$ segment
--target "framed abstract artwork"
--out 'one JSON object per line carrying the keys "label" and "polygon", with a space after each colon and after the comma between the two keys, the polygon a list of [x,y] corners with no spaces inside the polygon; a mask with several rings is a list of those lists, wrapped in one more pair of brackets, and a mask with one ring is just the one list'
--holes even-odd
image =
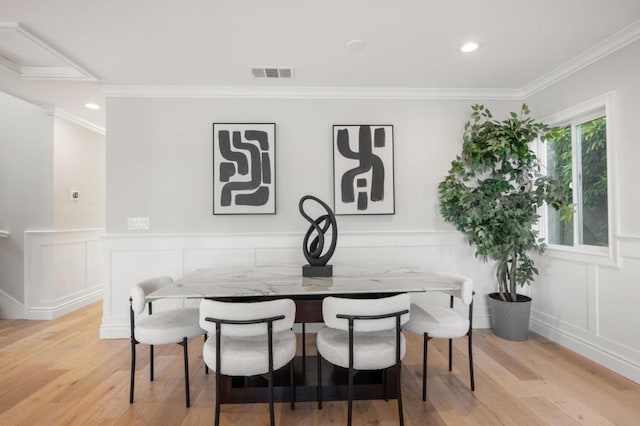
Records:
{"label": "framed abstract artwork", "polygon": [[275,123],[259,123],[255,124],[239,123],[213,123],[213,214],[276,214],[275,149]]}
{"label": "framed abstract artwork", "polygon": [[335,213],[339,215],[382,214],[395,214],[394,187],[394,170],[393,125],[333,125],[334,180],[334,203]]}

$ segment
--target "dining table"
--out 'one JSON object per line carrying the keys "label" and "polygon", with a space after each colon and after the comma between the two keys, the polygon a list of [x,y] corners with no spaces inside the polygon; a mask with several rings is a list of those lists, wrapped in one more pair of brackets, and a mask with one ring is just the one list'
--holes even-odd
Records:
{"label": "dining table", "polygon": [[[306,277],[302,275],[302,266],[296,265],[204,268],[195,270],[149,294],[147,300],[174,299],[210,299],[233,302],[247,302],[289,298],[297,304],[295,322],[300,324],[302,333],[301,355],[296,357],[294,372],[296,401],[315,401],[317,397],[317,382],[316,355],[307,355],[306,325],[312,323],[322,323],[322,300],[327,296],[362,298],[379,298],[404,293],[416,293],[436,291],[445,292],[460,290],[468,278],[455,273],[432,271],[405,265],[362,264],[358,265],[334,265],[332,277]],[[235,377],[223,377],[221,395],[221,403],[247,403],[267,401],[267,380],[262,377],[239,378]],[[396,374],[387,375],[385,371],[359,371],[354,378],[354,399],[395,399]],[[347,370],[335,366],[327,365],[322,377],[323,400],[347,400]],[[289,372],[284,369],[274,374],[274,401],[279,402],[289,401]]]}

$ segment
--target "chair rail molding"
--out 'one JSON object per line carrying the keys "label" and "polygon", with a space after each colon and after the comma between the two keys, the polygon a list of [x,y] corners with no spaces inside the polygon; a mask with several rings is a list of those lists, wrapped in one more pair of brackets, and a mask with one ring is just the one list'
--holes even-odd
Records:
{"label": "chair rail molding", "polygon": [[79,230],[30,231],[24,233],[25,260],[24,267],[24,288],[25,294],[24,315],[26,319],[43,320],[54,319],[102,298],[104,283],[104,268],[102,244],[100,238],[105,229],[81,229]]}

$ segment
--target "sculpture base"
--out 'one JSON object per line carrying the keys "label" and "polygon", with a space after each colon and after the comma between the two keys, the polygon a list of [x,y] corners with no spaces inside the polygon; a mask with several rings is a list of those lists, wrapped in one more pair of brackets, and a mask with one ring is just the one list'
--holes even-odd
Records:
{"label": "sculpture base", "polygon": [[311,265],[307,264],[308,265],[303,265],[302,270],[303,277],[331,277],[333,272],[332,265],[316,266]]}

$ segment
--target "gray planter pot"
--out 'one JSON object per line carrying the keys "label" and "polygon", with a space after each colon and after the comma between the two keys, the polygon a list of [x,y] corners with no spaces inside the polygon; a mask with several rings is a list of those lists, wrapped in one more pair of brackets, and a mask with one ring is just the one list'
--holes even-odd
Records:
{"label": "gray planter pot", "polygon": [[491,311],[491,320],[493,331],[495,335],[504,339],[516,341],[523,341],[528,339],[529,331],[529,324],[531,305],[531,298],[523,295],[518,295],[518,302],[506,302],[500,299],[499,293],[490,293],[488,298]]}

